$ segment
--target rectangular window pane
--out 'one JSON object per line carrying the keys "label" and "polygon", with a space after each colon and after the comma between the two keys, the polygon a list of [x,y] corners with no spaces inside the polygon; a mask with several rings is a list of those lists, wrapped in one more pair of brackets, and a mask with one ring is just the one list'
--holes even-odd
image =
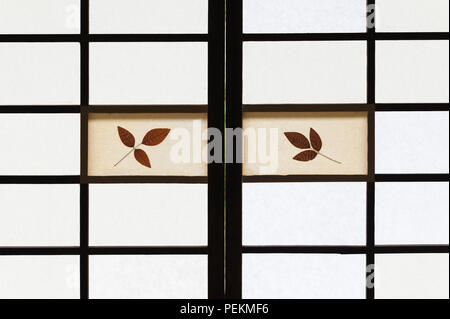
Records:
{"label": "rectangular window pane", "polygon": [[90,256],[90,298],[95,299],[191,299],[207,299],[207,256],[170,255],[132,256]]}
{"label": "rectangular window pane", "polygon": [[375,119],[376,146],[375,161],[376,173],[449,173],[449,137],[448,133],[449,127],[449,116],[448,112],[377,112]]}
{"label": "rectangular window pane", "polygon": [[418,41],[376,41],[376,101],[380,103],[449,103],[449,41]]}
{"label": "rectangular window pane", "polygon": [[107,185],[90,185],[90,244],[94,246],[114,245],[119,246],[129,245],[140,246],[154,245],[159,246],[177,245],[182,246],[207,245],[207,185],[184,184],[165,184]]}
{"label": "rectangular window pane", "polygon": [[378,32],[449,32],[449,0],[444,0],[376,0],[376,28]]}
{"label": "rectangular window pane", "polygon": [[310,42],[244,42],[243,55],[243,104],[298,103],[366,103],[366,43],[362,41]]}
{"label": "rectangular window pane", "polygon": [[365,183],[250,183],[243,185],[243,241],[245,245],[365,245],[366,218],[366,190]]}
{"label": "rectangular window pane", "polygon": [[79,185],[0,185],[0,246],[79,246]]}
{"label": "rectangular window pane", "polygon": [[376,268],[375,283],[375,297],[378,299],[449,299],[449,254],[388,254],[386,255],[375,255]]}
{"label": "rectangular window pane", "polygon": [[[323,113],[319,112],[275,113],[268,112],[264,113],[247,112],[243,115],[244,143],[244,154],[243,175],[272,175],[313,174],[324,175],[328,174],[361,175],[367,174],[367,113],[361,112],[331,112]],[[320,155],[311,149],[311,128],[318,134],[321,141]],[[297,135],[302,134],[310,145],[294,145],[287,137],[293,134]],[[313,155],[310,161],[301,157],[305,155]]]}
{"label": "rectangular window pane", "polygon": [[208,33],[208,0],[116,0],[90,0],[90,32],[95,33],[197,33]]}
{"label": "rectangular window pane", "polygon": [[79,104],[80,76],[80,47],[78,43],[0,43],[0,105],[40,105],[63,104]]}
{"label": "rectangular window pane", "polygon": [[430,182],[420,183],[409,183],[376,183],[376,202],[375,206],[376,210],[376,243],[384,245],[403,244],[440,244],[449,245],[449,183],[434,183]]}
{"label": "rectangular window pane", "polygon": [[2,0],[0,3],[0,34],[71,34],[80,32],[80,0]]}
{"label": "rectangular window pane", "polygon": [[80,297],[79,280],[80,276],[79,267],[79,256],[0,256],[0,299],[77,299]]}
{"label": "rectangular window pane", "polygon": [[244,28],[244,33],[322,33],[331,32],[335,33],[344,32],[365,32],[366,26],[366,0],[349,0],[345,1],[325,0],[318,1],[314,0],[243,0]]}
{"label": "rectangular window pane", "polygon": [[[117,175],[166,175],[189,176],[207,176],[206,152],[207,140],[202,137],[207,128],[207,115],[202,113],[182,114],[149,113],[119,114],[106,114],[98,113],[89,115],[89,125],[88,174],[94,176]],[[148,157],[147,167],[137,160],[133,152],[129,153],[132,148],[124,144],[120,139],[118,126],[132,134],[135,140],[135,146],[142,150]],[[158,145],[140,145],[147,133],[158,128],[170,130],[167,136]]]}
{"label": "rectangular window pane", "polygon": [[365,255],[341,255],[291,254],[243,254],[243,279],[242,296],[246,299],[365,299],[365,276],[366,272]]}
{"label": "rectangular window pane", "polygon": [[80,123],[79,115],[71,114],[0,114],[0,135],[7,138],[0,138],[0,149],[5,150],[0,158],[0,175],[79,175],[80,169]]}
{"label": "rectangular window pane", "polygon": [[90,43],[90,104],[207,104],[207,43],[194,42],[190,43],[137,43]]}

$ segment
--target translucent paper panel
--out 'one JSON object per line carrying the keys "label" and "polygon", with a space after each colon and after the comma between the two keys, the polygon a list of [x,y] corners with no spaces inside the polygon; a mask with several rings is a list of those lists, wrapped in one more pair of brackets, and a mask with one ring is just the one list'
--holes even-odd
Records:
{"label": "translucent paper panel", "polygon": [[100,0],[90,0],[90,33],[208,33],[208,0]]}
{"label": "translucent paper panel", "polygon": [[190,43],[162,42],[134,43],[90,43],[90,104],[207,104],[207,43],[194,42]]}
{"label": "translucent paper panel", "polygon": [[387,254],[385,255],[375,255],[376,268],[375,283],[375,297],[379,299],[449,299],[449,254]]}
{"label": "translucent paper panel", "polygon": [[[142,113],[134,114],[90,114],[89,120],[88,165],[88,175],[154,175],[207,176],[207,115],[199,113],[188,114]],[[125,136],[132,135],[134,142],[128,146],[121,140],[119,133],[119,127],[128,131]],[[149,133],[153,129],[164,129],[165,134],[159,135],[158,131]],[[133,149],[133,145],[140,150],[138,155]],[[148,141],[144,142],[147,133],[151,134]]]}
{"label": "translucent paper panel", "polygon": [[388,245],[397,244],[439,244],[448,245],[449,241],[449,183],[434,182],[414,183],[409,182],[405,183],[376,183],[376,202],[375,206],[376,210],[376,243]]}
{"label": "translucent paper panel", "polygon": [[375,168],[377,173],[449,173],[449,138],[448,134],[449,126],[449,116],[448,112],[377,112],[375,118],[376,149],[375,156]]}
{"label": "translucent paper panel", "polygon": [[242,297],[248,299],[365,299],[365,276],[366,272],[365,255],[331,255],[303,254],[243,254]]}
{"label": "translucent paper panel", "polygon": [[0,43],[0,105],[38,105],[61,104],[79,104],[80,74],[80,48],[79,43]]}
{"label": "translucent paper panel", "polygon": [[0,34],[67,34],[80,32],[80,0],[2,0],[0,3]]}
{"label": "translucent paper panel", "polygon": [[292,103],[366,103],[366,43],[362,41],[322,41],[314,42],[305,41],[301,42],[244,42],[243,55],[243,104]]}
{"label": "translucent paper panel", "polygon": [[80,276],[79,267],[79,256],[0,256],[0,299],[77,299],[80,297],[79,280]]}
{"label": "translucent paper panel", "polygon": [[0,159],[0,175],[78,175],[80,171],[80,134],[79,115],[71,114],[0,114],[0,149],[3,150]]}
{"label": "translucent paper panel", "polygon": [[89,285],[90,293],[90,298],[95,299],[201,299],[207,298],[207,256],[193,255],[141,255],[137,256],[122,255],[120,256],[90,256],[90,281]]}
{"label": "translucent paper panel", "polygon": [[449,32],[449,0],[444,0],[376,0],[376,27],[378,32]]}
{"label": "translucent paper panel", "polygon": [[376,41],[376,101],[380,103],[449,103],[449,41],[418,41]]}
{"label": "translucent paper panel", "polygon": [[345,1],[323,0],[319,1],[311,0],[243,0],[244,20],[244,33],[321,33],[332,32],[336,33],[345,32],[365,32],[366,24],[366,1],[362,0],[349,0]]}
{"label": "translucent paper panel", "polygon": [[[243,119],[244,139],[244,156],[243,175],[250,175],[328,174],[337,174],[352,175],[367,174],[367,114],[362,112],[345,112],[337,113],[333,112],[323,113],[318,112],[276,113],[256,113],[250,112],[245,114]],[[300,134],[304,136],[307,144],[303,144],[302,140],[294,141]],[[321,147],[317,144],[320,137]],[[313,148],[319,149],[319,155]],[[315,132],[317,137],[311,136]],[[292,136],[290,141],[288,136]]]}
{"label": "translucent paper panel", "polygon": [[365,245],[366,193],[365,183],[248,183],[243,185],[243,244],[248,245]]}
{"label": "translucent paper panel", "polygon": [[79,246],[79,185],[0,185],[0,246]]}
{"label": "translucent paper panel", "polygon": [[199,184],[140,184],[132,185],[126,184],[112,185],[92,184],[90,188],[90,244],[94,246],[114,245],[119,246],[129,245],[140,246],[154,245],[159,246],[177,245],[182,246],[207,245],[207,185]]}

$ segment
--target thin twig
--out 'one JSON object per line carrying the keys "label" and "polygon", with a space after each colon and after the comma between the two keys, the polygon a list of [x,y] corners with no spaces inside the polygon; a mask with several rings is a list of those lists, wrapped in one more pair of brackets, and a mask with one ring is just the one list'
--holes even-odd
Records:
{"label": "thin twig", "polygon": [[143,144],[141,142],[140,144],[134,147],[119,160],[114,166],[115,167],[129,155],[132,151],[137,150],[135,149],[141,145]]}
{"label": "thin twig", "polygon": [[321,153],[316,151],[317,153],[318,154],[334,162],[338,164],[342,164],[342,163],[327,156]]}

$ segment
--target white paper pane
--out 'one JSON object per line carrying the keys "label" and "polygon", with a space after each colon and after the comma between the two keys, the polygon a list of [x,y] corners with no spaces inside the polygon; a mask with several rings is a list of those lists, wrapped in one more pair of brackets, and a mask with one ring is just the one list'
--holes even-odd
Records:
{"label": "white paper pane", "polygon": [[0,34],[71,34],[80,32],[80,0],[2,0],[0,3]]}
{"label": "white paper pane", "polygon": [[79,256],[0,256],[0,299],[77,299],[80,297],[79,286],[80,275],[79,268]]}
{"label": "white paper pane", "polygon": [[243,254],[243,280],[242,294],[244,299],[365,299],[365,278],[366,274],[365,255],[283,254]]}
{"label": "white paper pane", "polygon": [[375,272],[375,297],[378,299],[449,299],[449,254],[387,254],[385,255],[375,255],[375,261],[376,265]]}
{"label": "white paper pane", "polygon": [[376,144],[375,161],[376,173],[449,173],[449,112],[377,112],[375,118],[375,140]]}
{"label": "white paper pane", "polygon": [[407,182],[405,183],[376,183],[376,202],[375,206],[376,210],[376,243],[380,245],[410,244],[413,245],[438,244],[449,245],[449,183],[428,182],[418,183]]}
{"label": "white paper pane", "polygon": [[0,185],[0,246],[79,246],[79,185]]}
{"label": "white paper pane", "polygon": [[80,169],[80,122],[79,115],[71,114],[0,114],[0,149],[5,150],[0,157],[0,175],[79,175]]}
{"label": "white paper pane", "polygon": [[333,32],[337,33],[342,32],[365,32],[366,26],[366,0],[349,0],[345,1],[325,0],[318,1],[314,0],[243,0],[244,30],[245,33],[320,33]]}
{"label": "white paper pane", "polygon": [[449,0],[376,0],[376,28],[378,32],[449,32]]}
{"label": "white paper pane", "polygon": [[413,41],[376,41],[376,101],[380,103],[449,103],[449,41],[419,41],[415,40]]}
{"label": "white paper pane", "polygon": [[80,74],[80,51],[78,43],[0,43],[0,105],[39,105],[62,104],[79,104]]}
{"label": "white paper pane", "polygon": [[122,255],[120,256],[90,256],[90,298],[95,299],[202,299],[207,298],[207,256],[193,255],[130,255]]}
{"label": "white paper pane", "polygon": [[90,43],[90,104],[207,104],[207,43],[166,43]]}
{"label": "white paper pane", "polygon": [[116,0],[90,0],[90,33],[208,33],[208,0]]}
{"label": "white paper pane", "polygon": [[144,246],[148,245],[165,246],[171,245],[184,246],[207,245],[207,185],[198,184],[167,184],[105,185],[90,185],[90,243],[95,246],[112,245],[125,245]]}
{"label": "white paper pane", "polygon": [[243,241],[245,245],[365,245],[366,215],[366,188],[365,183],[249,183],[243,185]]}
{"label": "white paper pane", "polygon": [[243,61],[243,100],[245,104],[274,103],[366,103],[366,43],[362,41],[311,42],[306,41],[302,42],[244,42]]}

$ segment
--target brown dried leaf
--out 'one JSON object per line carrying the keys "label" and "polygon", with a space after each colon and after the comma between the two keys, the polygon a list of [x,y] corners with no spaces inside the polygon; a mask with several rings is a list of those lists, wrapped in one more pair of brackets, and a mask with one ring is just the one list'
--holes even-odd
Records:
{"label": "brown dried leaf", "polygon": [[129,147],[134,147],[135,143],[135,139],[132,133],[131,133],[127,130],[119,126],[118,125],[118,130],[119,136],[123,144]]}
{"label": "brown dried leaf", "polygon": [[285,132],[284,134],[290,142],[292,144],[296,147],[302,149],[306,149],[310,148],[310,144],[308,140],[303,134],[296,132]]}
{"label": "brown dried leaf", "polygon": [[140,149],[135,149],[134,154],[136,160],[141,164],[149,168],[151,168],[150,160],[149,159],[145,151],[144,151]]}
{"label": "brown dried leaf", "polygon": [[322,142],[320,137],[318,133],[312,128],[310,128],[310,138],[311,144],[313,149],[317,151],[321,151],[320,150],[322,146]]}
{"label": "brown dried leaf", "polygon": [[300,153],[296,155],[293,159],[298,161],[302,161],[304,162],[313,160],[317,155],[316,151],[308,150],[306,151],[300,152]]}
{"label": "brown dried leaf", "polygon": [[166,128],[157,128],[149,131],[144,137],[142,141],[142,144],[149,146],[154,146],[159,144],[166,138],[170,131],[170,129]]}

